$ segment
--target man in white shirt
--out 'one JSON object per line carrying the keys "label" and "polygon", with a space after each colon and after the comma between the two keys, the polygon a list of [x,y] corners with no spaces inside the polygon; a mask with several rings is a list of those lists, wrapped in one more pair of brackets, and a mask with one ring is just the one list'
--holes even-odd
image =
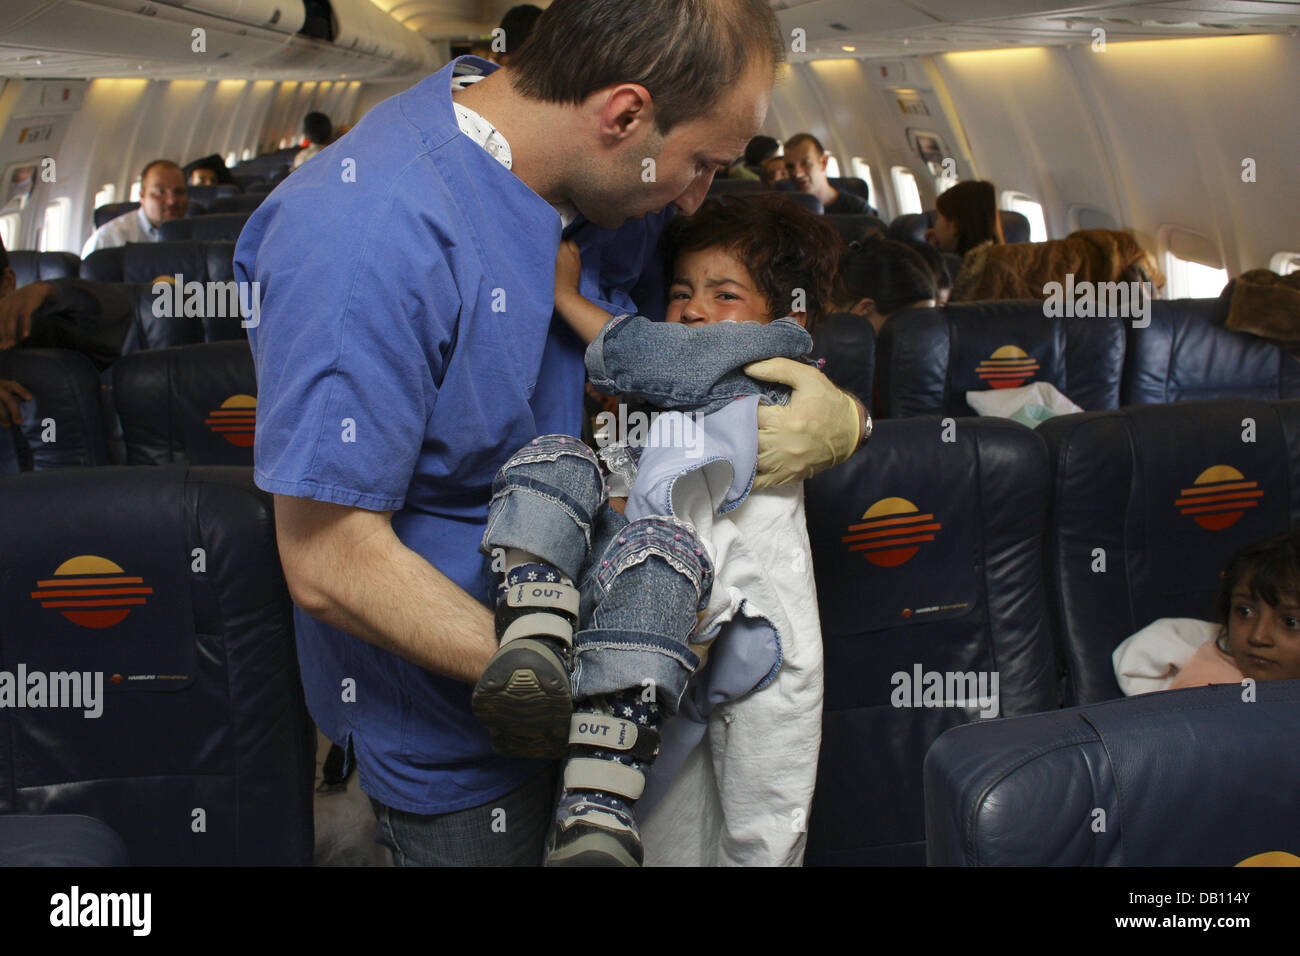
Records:
{"label": "man in white shirt", "polygon": [[145,167],[142,176],[141,205],[137,210],[117,217],[95,230],[85,244],[81,254],[83,259],[95,250],[120,246],[130,243],[154,242],[161,238],[159,226],[164,222],[184,217],[188,209],[186,180],[182,169],[171,160],[154,160]]}

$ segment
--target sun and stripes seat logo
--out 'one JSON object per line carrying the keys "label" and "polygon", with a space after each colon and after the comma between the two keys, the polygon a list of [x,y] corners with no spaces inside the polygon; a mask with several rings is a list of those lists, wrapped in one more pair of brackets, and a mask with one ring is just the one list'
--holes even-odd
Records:
{"label": "sun and stripes seat logo", "polygon": [[1258,488],[1258,482],[1246,480],[1241,472],[1229,465],[1216,465],[1204,470],[1193,482],[1193,487],[1182,489],[1175,503],[1181,515],[1190,516],[1201,527],[1207,530],[1222,530],[1232,526],[1242,517],[1246,509],[1255,507],[1264,492]]}
{"label": "sun and stripes seat logo", "polygon": [[54,608],[71,623],[90,628],[106,628],[118,624],[128,616],[133,608],[145,605],[154,588],[144,584],[142,577],[127,575],[123,568],[111,560],[96,555],[81,555],[66,560],[56,568],[51,578],[37,581],[38,590],[31,592],[31,597],[40,601],[42,608]]}
{"label": "sun and stripes seat logo", "polygon": [[1025,351],[1013,345],[1004,345],[996,350],[977,367],[976,372],[977,376],[993,389],[1013,388],[1021,385],[1034,377],[1040,367],[1037,361],[1029,357]]}
{"label": "sun and stripes seat logo", "polygon": [[862,523],[853,524],[848,527],[849,534],[840,539],[853,551],[861,551],[866,560],[879,567],[894,567],[904,564],[918,552],[922,543],[935,540],[935,533],[942,528],[933,514],[922,514],[912,502],[902,497],[889,497],[880,500],[869,507],[862,517]]}
{"label": "sun and stripes seat logo", "polygon": [[218,409],[212,411],[205,420],[205,424],[231,444],[240,447],[251,447],[254,443],[255,431],[256,397],[244,394],[237,394],[226,399]]}

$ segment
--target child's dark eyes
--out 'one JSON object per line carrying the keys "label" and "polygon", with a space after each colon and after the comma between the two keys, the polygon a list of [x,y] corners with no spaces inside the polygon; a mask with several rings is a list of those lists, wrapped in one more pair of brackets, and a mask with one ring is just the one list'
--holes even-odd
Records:
{"label": "child's dark eyes", "polygon": [[1248,605],[1237,604],[1233,606],[1233,614],[1243,619],[1247,619],[1255,613],[1255,609]]}

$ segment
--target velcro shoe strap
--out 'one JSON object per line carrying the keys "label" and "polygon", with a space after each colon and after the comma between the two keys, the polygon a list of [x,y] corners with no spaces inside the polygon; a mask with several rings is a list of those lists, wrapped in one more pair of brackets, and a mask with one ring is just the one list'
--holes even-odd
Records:
{"label": "velcro shoe strap", "polygon": [[503,645],[518,638],[539,637],[551,637],[561,641],[568,647],[572,648],[573,628],[568,619],[552,613],[537,612],[525,614],[513,621],[502,634],[499,644]]}
{"label": "velcro shoe strap", "polygon": [[644,790],[645,778],[641,771],[615,761],[596,758],[570,758],[565,765],[563,785],[566,790],[596,790],[620,795],[630,799],[638,799]]}
{"label": "velcro shoe strap", "polygon": [[580,603],[580,591],[573,586],[555,582],[544,582],[530,581],[511,585],[507,588],[506,601],[507,606],[513,608],[533,608],[558,610],[568,614],[576,621],[579,615]]}
{"label": "velcro shoe strap", "polygon": [[660,734],[655,729],[638,725],[632,721],[604,714],[576,713],[571,718],[569,743],[597,747],[621,752],[642,760],[651,760],[659,754]]}

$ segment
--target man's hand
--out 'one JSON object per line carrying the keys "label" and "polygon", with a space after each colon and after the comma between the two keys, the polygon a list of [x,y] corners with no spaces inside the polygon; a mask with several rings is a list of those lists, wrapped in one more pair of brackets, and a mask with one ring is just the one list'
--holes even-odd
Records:
{"label": "man's hand", "polygon": [[30,400],[34,397],[25,387],[14,380],[0,379],[0,426],[7,426],[21,420],[21,413],[19,407],[19,401]]}
{"label": "man's hand", "polygon": [[471,684],[476,682],[497,647],[492,613],[397,538],[391,527],[391,513],[376,512],[302,498],[274,495],[278,551],[292,599],[309,615],[436,673]]}
{"label": "man's hand", "polygon": [[862,435],[864,414],[861,404],[849,394],[837,388],[817,369],[790,359],[776,358],[746,365],[744,371],[753,378],[785,384],[793,388],[789,406],[759,406],[758,411],[758,469],[753,488],[760,489],[803,480],[824,469],[847,460],[857,449]]}
{"label": "man's hand", "polygon": [[48,282],[34,282],[22,287],[0,300],[0,350],[16,347],[22,341],[30,335],[32,313],[55,296],[55,288]]}

